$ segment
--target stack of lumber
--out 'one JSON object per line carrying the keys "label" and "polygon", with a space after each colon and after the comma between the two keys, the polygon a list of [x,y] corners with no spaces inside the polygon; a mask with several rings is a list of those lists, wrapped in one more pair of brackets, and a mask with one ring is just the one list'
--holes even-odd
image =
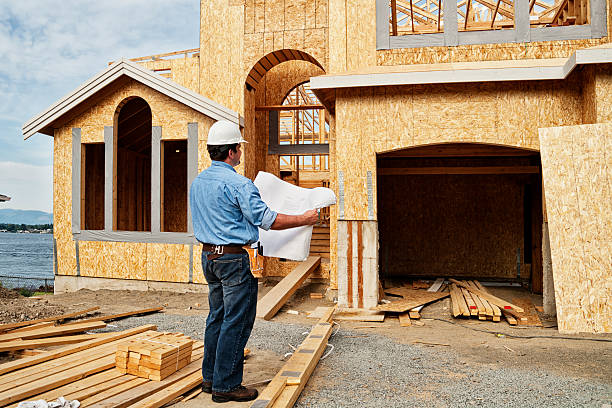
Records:
{"label": "stack of lumber", "polygon": [[119,344],[144,337],[155,338],[164,335],[155,331],[156,326],[147,325],[124,331],[109,333],[84,341],[5,363],[0,365],[0,406],[16,407],[20,401],[44,400],[51,401],[61,396],[69,400],[79,400],[82,407],[160,407],[165,404],[201,385],[202,380],[201,371],[203,344],[199,342],[192,342],[191,359],[188,365],[159,381],[154,381],[129,374],[123,374],[115,368],[116,351]]}
{"label": "stack of lumber", "polygon": [[328,340],[332,332],[332,317],[336,307],[328,307],[324,314],[305,339],[269,384],[252,404],[251,407],[264,408],[288,408],[293,406],[304,388],[326,348]]}
{"label": "stack of lumber", "polygon": [[510,324],[515,325],[526,318],[522,314],[525,309],[492,295],[479,281],[461,281],[450,279],[451,284],[450,291],[453,317],[473,317],[482,320],[491,320],[495,322],[501,321],[502,314]]}
{"label": "stack of lumber", "polygon": [[160,381],[182,368],[191,362],[193,340],[180,333],[160,333],[154,332],[124,342],[118,345],[115,360],[117,369],[123,374],[130,374],[156,381]]}

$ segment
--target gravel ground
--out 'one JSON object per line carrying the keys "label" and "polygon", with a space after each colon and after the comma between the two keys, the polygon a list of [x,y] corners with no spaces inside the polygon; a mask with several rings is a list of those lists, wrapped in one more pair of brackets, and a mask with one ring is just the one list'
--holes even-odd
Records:
{"label": "gravel ground", "polygon": [[[604,407],[612,402],[612,382],[581,378],[545,370],[521,369],[493,363],[484,364],[462,361],[460,355],[448,347],[432,347],[415,344],[401,344],[385,336],[340,328],[329,341],[334,347],[328,357],[321,361],[297,403],[296,407],[431,407],[459,407],[468,406],[491,407]],[[288,345],[298,346],[311,327],[278,322],[257,320],[248,347],[254,350],[266,350],[280,357],[292,349]],[[113,322],[107,330],[118,330],[145,324],[156,324],[161,331],[180,331],[196,339],[202,339],[205,316],[185,316],[159,313]]]}

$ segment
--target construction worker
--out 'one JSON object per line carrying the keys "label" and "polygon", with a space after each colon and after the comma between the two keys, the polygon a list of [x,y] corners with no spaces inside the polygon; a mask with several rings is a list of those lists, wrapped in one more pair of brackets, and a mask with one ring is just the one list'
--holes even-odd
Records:
{"label": "construction worker", "polygon": [[222,120],[215,123],[209,130],[207,148],[212,161],[211,166],[199,174],[190,187],[190,203],[195,238],[202,243],[202,266],[209,288],[209,314],[207,318],[204,341],[203,378],[202,390],[211,394],[214,402],[249,401],[258,397],[257,389],[248,389],[242,386],[243,370],[243,351],[251,332],[255,319],[258,287],[256,278],[251,274],[249,255],[242,247],[258,241],[258,229],[282,229],[315,224],[318,220],[317,210],[310,210],[301,215],[287,215],[274,212],[262,201],[258,190],[251,180],[237,173],[234,169],[240,162],[243,139],[238,125]]}

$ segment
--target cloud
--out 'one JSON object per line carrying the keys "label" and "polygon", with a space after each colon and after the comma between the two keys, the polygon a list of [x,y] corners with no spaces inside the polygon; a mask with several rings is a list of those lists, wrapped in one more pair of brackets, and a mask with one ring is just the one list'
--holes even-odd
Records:
{"label": "cloud", "polygon": [[[124,57],[129,58],[198,47],[199,41],[199,0],[114,0],[94,1],[72,0],[25,0],[0,2],[0,111],[0,161],[13,161],[32,165],[51,164],[52,139],[39,135],[24,142],[20,127],[31,118],[77,87],[86,80],[107,67],[108,62]],[[0,172],[0,184],[4,181]]]}
{"label": "cloud", "polygon": [[0,161],[0,194],[8,195],[12,199],[0,205],[0,208],[8,208],[34,210],[39,210],[48,212],[52,212],[52,190],[53,168],[49,165],[43,165],[39,166],[7,161]]}

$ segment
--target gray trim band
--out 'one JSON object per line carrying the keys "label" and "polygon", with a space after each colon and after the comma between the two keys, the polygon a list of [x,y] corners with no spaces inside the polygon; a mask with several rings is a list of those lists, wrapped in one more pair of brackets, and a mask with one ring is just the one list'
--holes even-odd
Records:
{"label": "gray trim band", "polygon": [[387,0],[376,0],[376,49],[389,49],[390,47],[389,18],[390,18],[389,1]]}
{"label": "gray trim band", "polygon": [[76,239],[75,242],[75,249],[76,267],[76,276],[80,276],[80,258],[79,247],[79,243]]}
{"label": "gray trim band", "polygon": [[78,233],[73,234],[73,238],[78,241],[94,241],[117,242],[150,243],[179,244],[199,244],[193,235],[188,233],[168,232],[151,232],[113,231],[83,230]]}
{"label": "gray trim band", "polygon": [[546,27],[538,28],[530,28],[530,39],[532,42],[539,41],[546,41],[584,39],[588,39],[593,37],[591,25],[581,25],[577,26]]}
{"label": "gray trim band", "polygon": [[152,126],[151,143],[151,219],[151,232],[156,233],[161,231],[161,211],[160,207],[161,199],[161,148],[162,129],[161,126]]}
{"label": "gray trim band", "polygon": [[457,9],[457,0],[450,0],[448,1],[443,1],[444,19],[443,23],[444,31],[444,41],[446,46],[454,46],[458,44],[458,32]]}
{"label": "gray trim band", "polygon": [[607,36],[607,15],[609,12],[607,8],[606,0],[590,0],[591,4],[590,6],[591,28],[591,35],[594,37],[602,37]]}
{"label": "gray trim band", "polygon": [[114,170],[114,145],[113,126],[105,126],[104,128],[105,160],[104,203],[104,229],[107,231],[112,231],[113,227],[113,178]]}
{"label": "gray trim band", "polygon": [[[514,42],[530,42],[530,25],[529,6],[530,0],[516,0],[514,6],[515,23],[515,27],[514,31],[515,35]],[[498,30],[501,31],[507,31],[505,30]]]}
{"label": "gray trim band", "polygon": [[72,232],[77,234],[80,230],[81,212],[81,155],[81,128],[72,128],[72,218]]}
{"label": "gray trim band", "polygon": [[189,201],[189,190],[191,185],[197,176],[198,174],[198,123],[188,123],[187,152],[187,229],[188,233],[193,233],[193,227],[190,204]]}

